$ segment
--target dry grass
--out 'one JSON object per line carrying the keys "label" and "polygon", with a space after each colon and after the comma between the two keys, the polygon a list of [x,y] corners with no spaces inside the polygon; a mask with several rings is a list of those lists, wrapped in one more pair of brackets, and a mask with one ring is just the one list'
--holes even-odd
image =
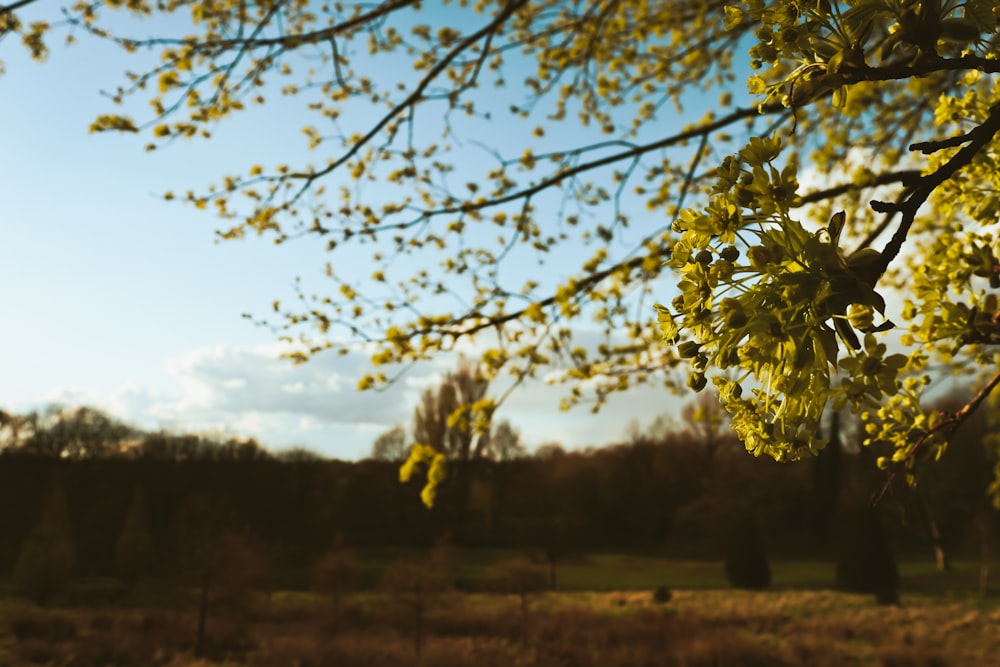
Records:
{"label": "dry grass", "polygon": [[518,596],[446,594],[433,599],[421,621],[420,654],[416,653],[416,618],[386,596],[365,593],[336,608],[310,596],[279,596],[223,618],[221,612],[209,621],[210,648],[203,659],[191,656],[195,614],[188,609],[74,610],[44,611],[21,605],[1,605],[3,664],[79,667],[138,666],[161,667],[287,667],[420,665],[424,667],[769,667],[816,666],[929,667],[1000,666],[1000,611],[971,601],[959,602],[911,596],[899,607],[880,607],[867,597],[823,591],[776,591],[756,593],[721,590],[677,590],[668,605],[654,603],[650,592],[543,594],[534,598],[525,617]]}

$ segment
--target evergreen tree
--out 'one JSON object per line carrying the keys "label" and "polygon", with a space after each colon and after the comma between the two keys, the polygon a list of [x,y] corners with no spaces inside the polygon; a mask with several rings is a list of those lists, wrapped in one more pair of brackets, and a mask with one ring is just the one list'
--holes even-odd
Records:
{"label": "evergreen tree", "polygon": [[38,521],[23,546],[15,566],[14,581],[17,590],[42,606],[48,604],[52,598],[68,591],[73,578],[76,562],[76,553],[66,501],[62,490],[57,483],[53,483],[47,495],[43,501]]}
{"label": "evergreen tree", "polygon": [[132,502],[116,543],[115,554],[115,570],[118,577],[130,587],[135,587],[138,583],[152,574],[155,560],[155,550],[149,529],[145,495],[138,485],[134,492]]}
{"label": "evergreen tree", "polygon": [[834,410],[830,417],[828,444],[819,452],[813,463],[812,476],[812,505],[811,520],[809,526],[812,539],[817,544],[826,544],[828,540],[833,516],[841,489],[843,474],[843,443],[841,435],[841,425],[840,414]]}
{"label": "evergreen tree", "polygon": [[739,521],[734,529],[725,561],[725,571],[728,580],[733,587],[751,590],[760,590],[768,587],[771,582],[771,572],[756,523],[751,516]]}
{"label": "evergreen tree", "polygon": [[842,542],[842,548],[836,570],[836,588],[849,592],[874,594],[880,602],[891,603],[898,602],[899,573],[889,538],[877,511],[871,508],[863,508],[854,512]]}

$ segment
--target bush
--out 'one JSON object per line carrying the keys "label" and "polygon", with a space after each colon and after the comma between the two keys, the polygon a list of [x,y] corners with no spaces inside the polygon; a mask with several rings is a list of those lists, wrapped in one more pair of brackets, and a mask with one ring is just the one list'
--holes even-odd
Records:
{"label": "bush", "polygon": [[14,569],[14,583],[18,591],[41,605],[46,605],[53,597],[67,593],[72,582],[75,566],[75,548],[71,532],[69,516],[65,499],[58,487],[53,485],[43,503],[38,521],[22,547]]}
{"label": "bush", "polygon": [[525,556],[515,556],[494,564],[485,574],[485,583],[493,590],[500,592],[519,596],[521,609],[522,620],[526,619],[528,608],[529,597],[546,589],[548,585],[548,574],[544,566]]}
{"label": "bush", "polygon": [[659,586],[654,591],[652,595],[652,601],[657,604],[667,604],[672,598],[672,592],[667,586]]}
{"label": "bush", "polygon": [[42,618],[30,617],[18,617],[11,620],[11,633],[18,641],[39,640],[52,643],[66,642],[75,639],[77,635],[76,625],[72,619],[61,617]]}
{"label": "bush", "polygon": [[880,604],[893,604],[898,602],[899,573],[887,533],[876,510],[867,508],[855,511],[845,532],[836,571],[836,584],[838,589],[849,592],[874,594]]}
{"label": "bush", "polygon": [[141,489],[137,487],[134,492],[133,499],[115,546],[115,571],[119,578],[129,587],[133,587],[152,574],[155,557],[155,551],[149,529],[145,499]]}
{"label": "bush", "polygon": [[733,587],[751,590],[760,590],[768,587],[771,582],[771,572],[755,521],[751,518],[744,518],[735,527],[725,561],[725,571],[728,580]]}
{"label": "bush", "polygon": [[348,594],[357,589],[360,576],[360,564],[353,550],[346,547],[338,541],[335,545],[323,554],[314,564],[312,570],[312,587],[315,592],[327,596],[333,604],[335,611],[339,613],[343,599]]}

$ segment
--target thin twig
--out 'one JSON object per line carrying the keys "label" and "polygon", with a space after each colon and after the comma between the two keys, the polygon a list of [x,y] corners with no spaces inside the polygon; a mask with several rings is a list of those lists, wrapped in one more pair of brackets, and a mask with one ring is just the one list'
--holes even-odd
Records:
{"label": "thin twig", "polygon": [[933,173],[920,177],[919,182],[902,201],[891,203],[871,201],[872,209],[892,216],[897,212],[902,214],[902,218],[896,231],[882,252],[876,275],[881,276],[900,251],[920,207],[929,197],[935,189],[952,177],[959,170],[969,164],[982,148],[986,146],[1000,129],[1000,103],[990,108],[989,116],[983,123],[969,132],[967,144]]}
{"label": "thin twig", "polygon": [[1000,383],[1000,372],[997,372],[980,390],[973,398],[960,409],[950,414],[946,414],[940,423],[923,434],[916,440],[911,448],[906,461],[896,462],[879,491],[872,496],[871,502],[873,506],[878,504],[887,492],[899,471],[906,465],[907,461],[912,461],[920,449],[928,440],[932,436],[937,435],[948,437],[964,423]]}

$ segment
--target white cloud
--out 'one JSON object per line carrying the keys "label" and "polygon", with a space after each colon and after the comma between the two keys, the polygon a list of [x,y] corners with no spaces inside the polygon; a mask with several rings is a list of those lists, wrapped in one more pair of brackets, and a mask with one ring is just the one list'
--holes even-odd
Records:
{"label": "white cloud", "polygon": [[[354,389],[357,379],[370,370],[369,352],[361,350],[345,355],[319,354],[305,364],[296,365],[280,357],[283,345],[217,346],[194,348],[164,364],[181,390],[169,392],[132,383],[105,395],[82,388],[64,388],[8,408],[23,412],[53,402],[94,406],[130,423],[146,428],[254,438],[273,450],[300,445],[331,456],[348,459],[366,456],[377,435],[398,424],[411,425],[413,408],[425,387],[435,386],[457,361],[457,353],[410,367],[399,381],[378,392],[359,392]],[[644,425],[668,409],[678,410],[681,400],[662,389],[640,388],[615,397],[595,416],[585,404],[567,412],[559,410],[559,400],[570,391],[567,385],[548,386],[543,380],[527,381],[510,395],[496,416],[511,421],[529,447],[556,440],[568,447],[604,444],[620,440],[630,419],[637,418]],[[582,331],[580,344],[596,344],[594,336]],[[508,383],[498,380],[492,393],[499,396]]]}

